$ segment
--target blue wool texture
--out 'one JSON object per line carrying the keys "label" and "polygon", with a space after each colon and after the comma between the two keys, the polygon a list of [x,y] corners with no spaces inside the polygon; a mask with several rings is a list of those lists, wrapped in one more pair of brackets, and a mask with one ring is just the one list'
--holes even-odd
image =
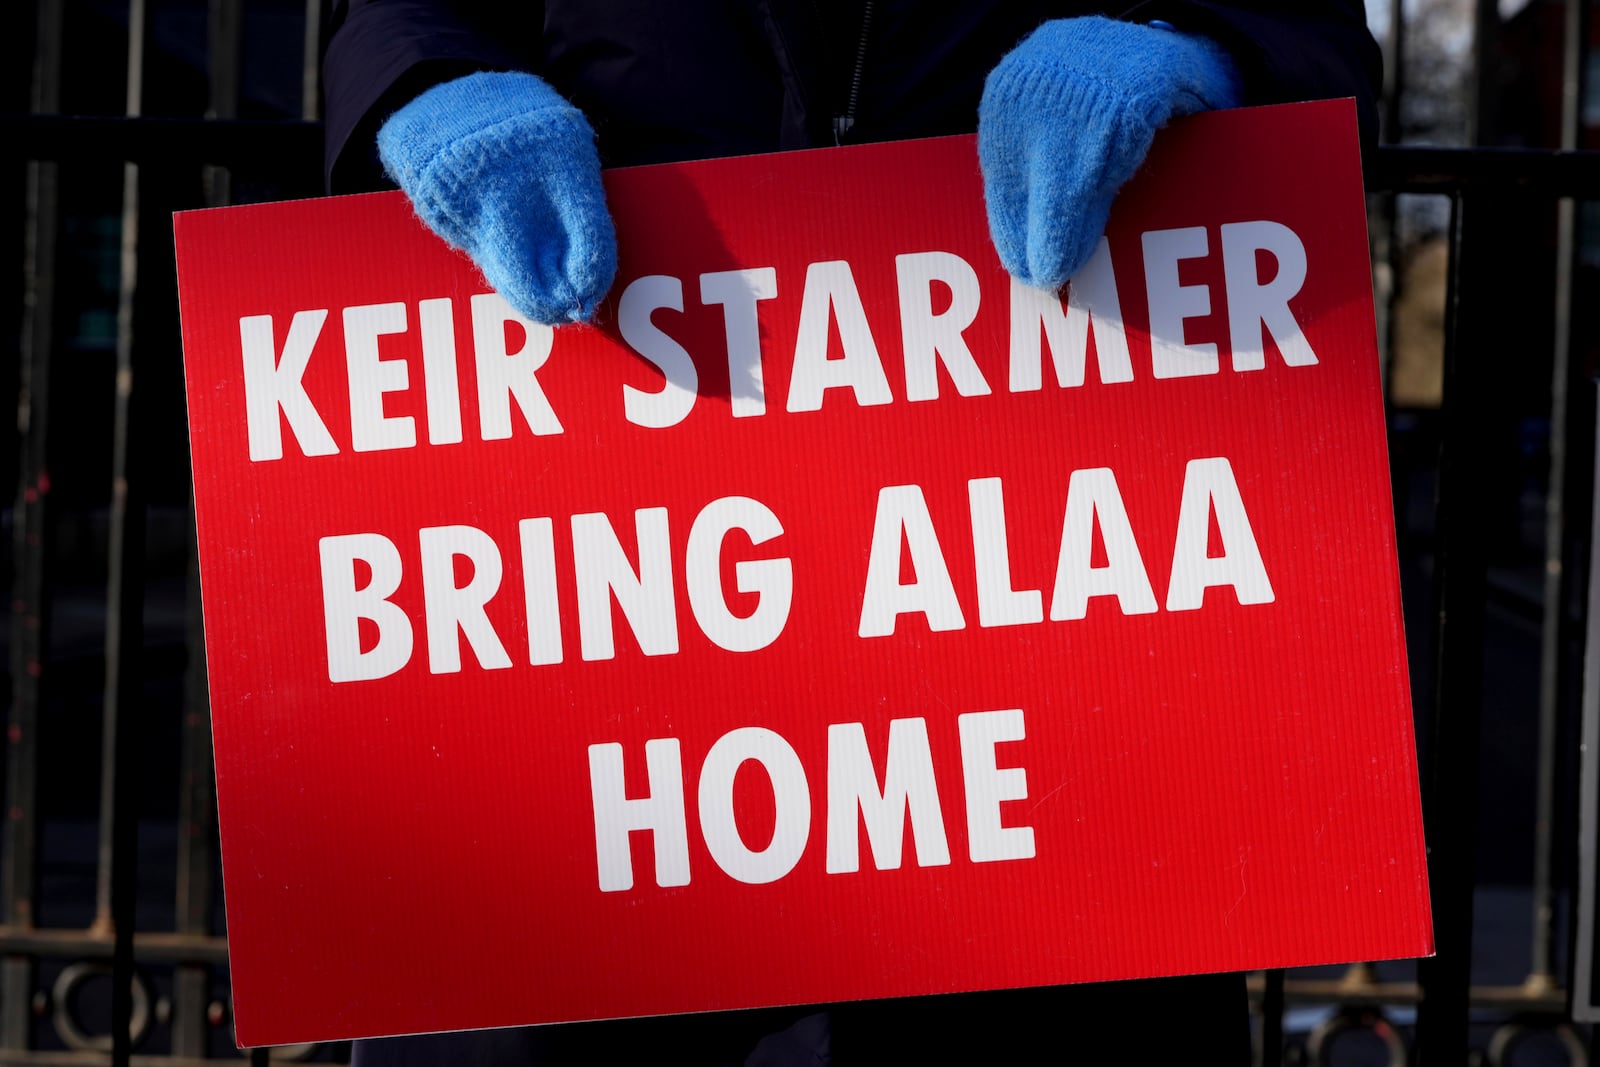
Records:
{"label": "blue wool texture", "polygon": [[439,236],[471,257],[492,287],[521,313],[536,322],[552,325],[589,319],[615,277],[617,258],[615,232],[605,201],[593,131],[584,116],[538,76],[517,72],[478,72],[430,88],[389,117],[378,132],[379,155],[388,174],[410,198],[419,217]]}
{"label": "blue wool texture", "polygon": [[1142,164],[1157,130],[1174,117],[1241,104],[1241,78],[1226,51],[1207,38],[1098,16],[1048,21],[1010,52],[989,75],[980,106],[978,144],[991,234],[1005,269],[1025,283],[1050,290],[1057,290],[1091,258],[1104,231],[1114,195]]}

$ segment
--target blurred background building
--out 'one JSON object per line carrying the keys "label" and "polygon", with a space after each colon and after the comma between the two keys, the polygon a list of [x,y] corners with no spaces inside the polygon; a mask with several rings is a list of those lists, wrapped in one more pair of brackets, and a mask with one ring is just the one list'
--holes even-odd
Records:
{"label": "blurred background building", "polygon": [[[170,212],[193,207],[317,195],[322,187],[316,65],[323,0],[13,0],[0,53],[0,410],[17,412],[17,431],[0,436],[0,471],[11,480],[0,520],[12,548],[0,564],[12,611],[0,616],[8,726],[0,868],[0,1063],[111,1063],[113,1010],[131,1014],[134,1055],[179,1064],[240,1057],[233,1047],[197,608]],[[1592,1028],[1571,1021],[1582,702],[1598,683],[1583,676],[1594,455],[1594,386],[1600,347],[1600,170],[1558,150],[1600,150],[1600,19],[1580,0],[1369,0],[1369,20],[1390,64],[1385,146],[1368,159],[1371,228],[1413,678],[1441,911],[1441,958],[1432,976],[1409,963],[1253,976],[1260,1062],[1447,1063],[1580,1063],[1592,1056]],[[1455,595],[1480,625],[1449,633],[1438,620]],[[343,1060],[347,1046],[275,1051],[274,1056]],[[1423,991],[1442,1014],[1459,991],[1460,1013],[1417,1021]],[[112,973],[131,976],[129,1001],[114,1004]],[[1466,921],[1471,951],[1447,933]]]}

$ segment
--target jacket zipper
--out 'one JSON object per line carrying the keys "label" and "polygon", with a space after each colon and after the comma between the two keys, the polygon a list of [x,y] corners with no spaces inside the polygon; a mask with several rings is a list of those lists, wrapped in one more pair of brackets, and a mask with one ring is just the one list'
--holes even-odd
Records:
{"label": "jacket zipper", "polygon": [[872,18],[873,8],[873,0],[866,0],[863,10],[860,32],[849,93],[844,114],[833,118],[833,132],[836,146],[841,145],[844,137],[854,125],[862,79],[866,51]]}

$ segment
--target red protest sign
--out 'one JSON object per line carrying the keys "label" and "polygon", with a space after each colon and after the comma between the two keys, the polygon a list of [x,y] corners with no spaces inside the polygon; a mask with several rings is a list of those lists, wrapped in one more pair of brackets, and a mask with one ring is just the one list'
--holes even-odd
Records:
{"label": "red protest sign", "polygon": [[525,325],[392,194],[186,213],[176,225],[237,1034],[255,1044],[1418,955],[1431,948],[1355,129],[1349,104],[1325,103],[1198,116],[1169,128],[1118,202],[1101,254],[1060,299],[1012,285],[989,245],[970,137],[632,169],[607,175],[623,266],[597,328]]}

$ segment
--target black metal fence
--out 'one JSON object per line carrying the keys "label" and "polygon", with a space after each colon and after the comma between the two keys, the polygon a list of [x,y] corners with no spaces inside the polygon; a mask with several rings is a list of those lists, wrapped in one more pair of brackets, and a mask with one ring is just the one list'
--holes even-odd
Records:
{"label": "black metal fence", "polygon": [[[10,82],[0,82],[0,203],[10,203],[0,235],[0,275],[7,284],[0,336],[19,339],[0,401],[15,402],[19,434],[0,451],[0,469],[17,471],[14,504],[4,517],[13,541],[0,895],[0,1064],[200,1063],[239,1057],[231,1036],[206,695],[193,554],[169,213],[177,208],[315,194],[321,188],[316,61],[322,0],[38,0],[12,28]],[[1490,1063],[1590,1061],[1589,1033],[1569,1023],[1563,918],[1575,830],[1575,743],[1582,674],[1594,437],[1593,360],[1600,347],[1600,266],[1584,268],[1581,199],[1600,192],[1600,152],[1577,152],[1586,4],[1572,0],[1563,57],[1570,99],[1564,150],[1377,149],[1367,157],[1382,335],[1391,340],[1402,265],[1395,197],[1420,193],[1449,200],[1443,405],[1391,411],[1391,449],[1424,783],[1438,957],[1422,964],[1252,975],[1261,1063],[1361,1061],[1467,1064],[1470,1050]],[[1521,910],[1506,934],[1474,954],[1474,919]],[[1527,849],[1508,874],[1486,860],[1479,839]],[[345,1047],[272,1050],[273,1058],[342,1060]]]}

